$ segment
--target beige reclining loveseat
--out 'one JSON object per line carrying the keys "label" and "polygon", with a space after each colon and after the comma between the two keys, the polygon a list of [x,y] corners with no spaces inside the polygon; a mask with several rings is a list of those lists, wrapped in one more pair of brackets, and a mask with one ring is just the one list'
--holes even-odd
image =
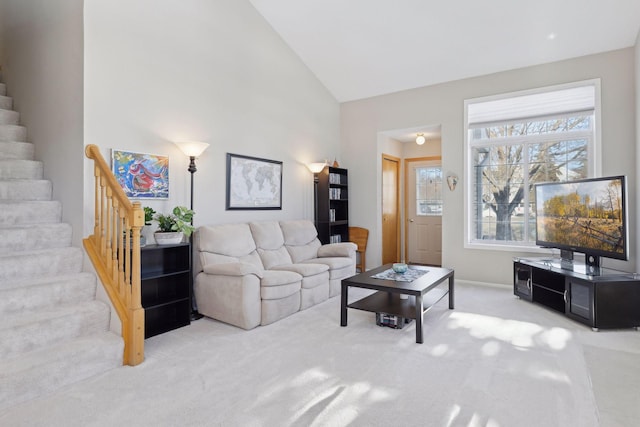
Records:
{"label": "beige reclining loveseat", "polygon": [[199,227],[194,238],[195,249],[194,270],[195,277],[194,292],[199,312],[209,317],[246,329],[271,323],[340,294],[341,279],[355,275],[356,245],[350,242],[322,245],[318,239],[316,229],[312,222],[305,220],[291,220],[213,225]]}

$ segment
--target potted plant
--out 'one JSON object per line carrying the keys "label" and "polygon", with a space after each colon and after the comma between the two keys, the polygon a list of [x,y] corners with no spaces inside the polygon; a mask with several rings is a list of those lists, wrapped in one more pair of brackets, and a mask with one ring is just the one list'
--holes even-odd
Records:
{"label": "potted plant", "polygon": [[144,225],[146,226],[151,225],[151,221],[153,220],[153,216],[157,213],[156,212],[153,208],[146,206],[143,209],[145,214]]}
{"label": "potted plant", "polygon": [[173,210],[171,214],[166,215],[162,214],[157,214],[154,218],[158,223],[158,229],[155,233],[155,240],[159,245],[174,244],[182,242],[184,236],[189,237],[195,229],[191,223],[194,213],[193,211],[183,206],[176,206]]}

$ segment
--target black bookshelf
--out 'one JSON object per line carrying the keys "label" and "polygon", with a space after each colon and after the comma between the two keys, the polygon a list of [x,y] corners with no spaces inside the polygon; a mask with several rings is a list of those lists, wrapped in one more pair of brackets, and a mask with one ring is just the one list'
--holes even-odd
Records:
{"label": "black bookshelf", "polygon": [[191,245],[186,243],[171,245],[147,245],[141,249],[141,299],[142,305],[145,310],[145,339],[190,324],[191,311],[190,294],[190,281],[191,271],[190,267]]}
{"label": "black bookshelf", "polygon": [[345,242],[349,241],[349,224],[348,220],[349,216],[348,206],[349,202],[348,181],[348,173],[347,169],[325,166],[325,168],[314,176],[315,182],[315,224],[318,231],[318,237],[322,244]]}

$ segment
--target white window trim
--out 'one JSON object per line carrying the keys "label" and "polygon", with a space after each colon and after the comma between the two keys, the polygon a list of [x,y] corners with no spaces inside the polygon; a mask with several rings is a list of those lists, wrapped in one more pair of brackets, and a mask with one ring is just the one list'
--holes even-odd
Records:
{"label": "white window trim", "polygon": [[470,214],[470,190],[472,183],[472,178],[469,172],[472,166],[470,153],[471,149],[469,138],[468,108],[470,104],[553,91],[568,89],[575,87],[593,85],[595,90],[593,135],[592,142],[593,146],[589,148],[594,155],[589,159],[588,168],[591,176],[597,177],[601,176],[602,155],[601,132],[601,80],[598,78],[557,85],[543,87],[464,100],[464,110],[463,114],[464,124],[464,169],[463,173],[464,193],[464,221],[463,248],[468,249],[477,249],[497,251],[516,251],[536,254],[549,253],[549,249],[544,249],[529,243],[523,244],[496,244],[492,242],[484,243],[470,240],[469,232],[472,228],[472,218]]}

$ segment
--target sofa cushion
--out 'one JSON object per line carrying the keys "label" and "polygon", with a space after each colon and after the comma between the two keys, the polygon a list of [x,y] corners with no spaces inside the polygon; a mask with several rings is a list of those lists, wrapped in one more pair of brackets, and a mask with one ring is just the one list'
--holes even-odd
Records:
{"label": "sofa cushion", "polygon": [[269,222],[253,222],[249,224],[254,239],[264,268],[271,269],[276,266],[292,263],[291,257],[284,246],[284,240],[281,228],[277,221],[271,221]]}
{"label": "sofa cushion", "polygon": [[224,224],[212,226],[203,226],[198,229],[199,236],[196,249],[202,252],[209,252],[234,257],[241,257],[249,254],[255,250],[256,246],[249,225],[245,223],[237,224]]}
{"label": "sofa cushion", "polygon": [[257,248],[268,250],[275,250],[284,246],[284,239],[282,229],[277,221],[266,221],[264,222],[253,222],[249,224],[251,232]]}
{"label": "sofa cushion", "polygon": [[263,270],[263,266],[260,257],[256,251],[252,251],[252,252],[246,255],[239,257],[233,257],[225,255],[221,255],[216,253],[204,252],[199,252],[199,262],[202,267],[201,271],[205,269],[207,265],[216,264],[226,264],[236,262],[241,262],[255,265],[258,269]]}
{"label": "sofa cushion", "polygon": [[280,221],[280,225],[284,238],[285,245],[298,246],[306,245],[317,238],[317,231],[313,223],[307,220],[291,220],[287,221]]}
{"label": "sofa cushion", "polygon": [[263,277],[260,282],[261,287],[260,292],[261,298],[272,300],[284,298],[299,292],[301,288],[301,283],[302,277],[298,274],[293,272],[285,271],[268,270],[264,272]]}
{"label": "sofa cushion", "polygon": [[268,269],[272,269],[282,265],[292,265],[292,260],[286,248],[283,246],[276,250],[270,250],[258,249],[258,253],[265,268]]}
{"label": "sofa cushion", "polygon": [[264,273],[260,283],[262,287],[272,287],[298,283],[298,289],[300,289],[300,283],[302,276],[294,272],[273,270],[266,270]]}
{"label": "sofa cushion", "polygon": [[285,246],[291,257],[293,263],[299,263],[308,259],[317,257],[318,248],[322,246],[320,242],[317,238],[317,232],[315,226],[310,221],[304,220],[299,220],[295,221],[281,221],[280,223],[283,233]]}
{"label": "sofa cushion", "polygon": [[299,264],[291,264],[278,266],[274,268],[275,270],[288,271],[292,271],[298,273],[304,277],[308,277],[320,274],[325,272],[329,270],[328,265],[319,263],[301,263]]}
{"label": "sofa cushion", "polygon": [[315,242],[316,243],[312,242],[306,245],[298,246],[285,246],[290,255],[293,263],[300,263],[306,260],[311,259],[316,257],[318,248],[322,245],[320,243],[316,238]]}
{"label": "sofa cushion", "polygon": [[231,276],[242,276],[250,274],[253,274],[259,277],[263,277],[264,270],[251,263],[237,262],[227,263],[215,264],[211,263],[204,266],[203,271],[208,274]]}
{"label": "sofa cushion", "polygon": [[328,266],[328,269],[333,270],[351,266],[353,265],[353,261],[349,258],[339,257],[327,257],[323,258],[315,258],[304,261],[303,264],[315,264],[324,265]]}

